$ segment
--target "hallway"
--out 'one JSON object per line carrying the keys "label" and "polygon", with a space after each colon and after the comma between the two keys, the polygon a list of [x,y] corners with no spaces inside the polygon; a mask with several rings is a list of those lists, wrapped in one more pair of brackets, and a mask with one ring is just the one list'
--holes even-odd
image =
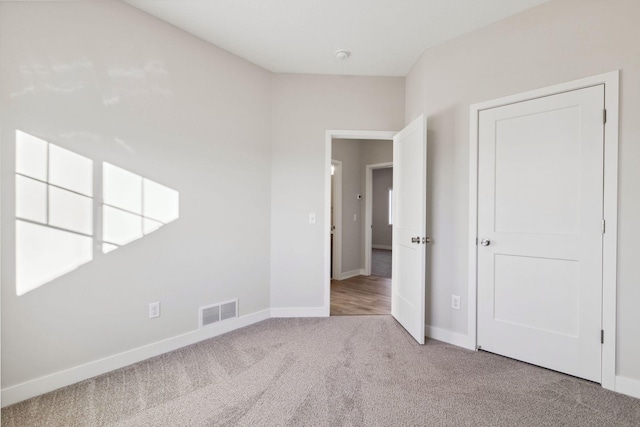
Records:
{"label": "hallway", "polygon": [[371,275],[376,276],[387,278],[391,279],[392,275],[392,263],[391,259],[392,255],[392,251],[387,249],[376,249],[372,249],[371,268]]}

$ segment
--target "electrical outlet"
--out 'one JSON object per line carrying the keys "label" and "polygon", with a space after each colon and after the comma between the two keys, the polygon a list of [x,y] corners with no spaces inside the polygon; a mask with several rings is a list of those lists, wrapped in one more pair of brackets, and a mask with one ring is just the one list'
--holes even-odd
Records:
{"label": "electrical outlet", "polygon": [[149,318],[155,318],[160,316],[160,302],[154,302],[149,304]]}
{"label": "electrical outlet", "polygon": [[309,213],[309,221],[308,219],[309,224],[313,225],[316,224],[317,220],[316,213]]}
{"label": "electrical outlet", "polygon": [[451,295],[451,308],[458,310],[460,310],[461,306],[461,301],[460,296],[456,295]]}

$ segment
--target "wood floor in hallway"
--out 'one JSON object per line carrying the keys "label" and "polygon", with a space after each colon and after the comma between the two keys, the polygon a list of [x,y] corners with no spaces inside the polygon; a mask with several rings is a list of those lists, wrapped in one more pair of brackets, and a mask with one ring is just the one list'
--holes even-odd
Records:
{"label": "wood floor in hallway", "polygon": [[390,314],[391,306],[391,278],[373,276],[358,276],[340,281],[336,280],[331,280],[331,302],[330,315],[371,315]]}

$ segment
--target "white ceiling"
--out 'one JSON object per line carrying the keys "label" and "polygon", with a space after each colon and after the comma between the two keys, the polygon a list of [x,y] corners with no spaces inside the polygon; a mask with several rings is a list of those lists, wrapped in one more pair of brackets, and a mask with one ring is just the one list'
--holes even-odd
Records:
{"label": "white ceiling", "polygon": [[[425,49],[543,3],[550,0],[123,0],[136,7],[273,72],[389,76],[406,76]],[[352,51],[351,58],[339,62],[334,55],[339,48]]]}

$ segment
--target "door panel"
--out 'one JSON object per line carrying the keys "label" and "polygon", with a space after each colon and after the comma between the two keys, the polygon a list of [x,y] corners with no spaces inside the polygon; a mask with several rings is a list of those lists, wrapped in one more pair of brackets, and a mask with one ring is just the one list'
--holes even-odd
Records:
{"label": "door panel", "polygon": [[483,349],[598,382],[601,376],[602,243],[603,180],[604,86],[601,85],[481,111],[479,118],[478,238],[490,240],[489,246],[478,245],[478,343]]}
{"label": "door panel", "polygon": [[[549,258],[528,257],[496,254],[495,259],[494,320],[575,337],[578,333],[579,265],[575,260],[565,260]],[[531,306],[537,307],[544,306],[544,311],[530,310]]]}
{"label": "door panel", "polygon": [[[425,276],[426,244],[422,242],[422,237],[426,237],[426,120],[420,116],[394,137],[393,148],[394,167],[393,172],[393,203],[392,300],[392,314],[405,329],[422,345],[425,341]],[[419,238],[417,244],[414,238]]]}
{"label": "door panel", "polygon": [[566,109],[527,115],[522,117],[506,118],[496,121],[495,172],[495,204],[501,208],[495,212],[495,231],[504,232],[556,234],[579,234],[580,192],[580,107],[574,106]]}

